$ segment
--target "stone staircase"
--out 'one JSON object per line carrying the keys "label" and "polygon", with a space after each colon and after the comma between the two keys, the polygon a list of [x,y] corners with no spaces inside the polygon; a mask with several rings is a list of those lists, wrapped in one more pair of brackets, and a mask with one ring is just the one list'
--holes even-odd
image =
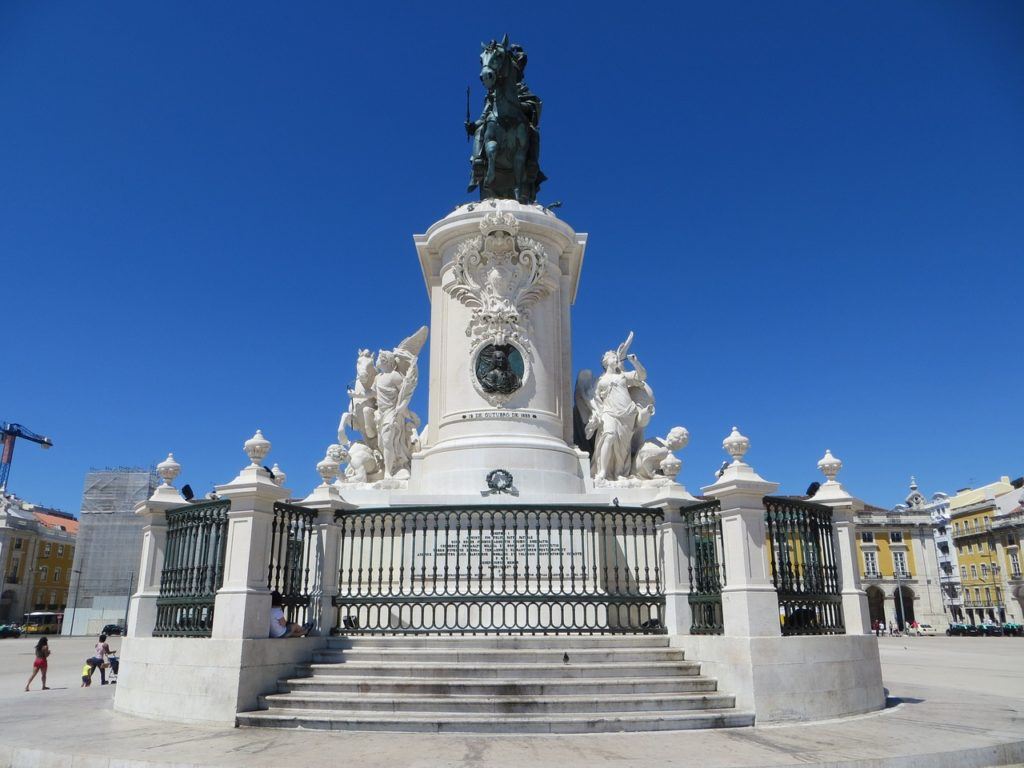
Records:
{"label": "stone staircase", "polygon": [[327,649],[316,653],[313,662],[299,669],[300,677],[279,681],[279,692],[260,697],[260,710],[238,714],[239,726],[368,731],[476,733],[575,733],[696,729],[754,725],[754,713],[735,709],[734,696],[717,691],[717,680],[700,675],[700,663],[687,660],[661,636],[505,636],[501,637],[425,637],[331,638]]}

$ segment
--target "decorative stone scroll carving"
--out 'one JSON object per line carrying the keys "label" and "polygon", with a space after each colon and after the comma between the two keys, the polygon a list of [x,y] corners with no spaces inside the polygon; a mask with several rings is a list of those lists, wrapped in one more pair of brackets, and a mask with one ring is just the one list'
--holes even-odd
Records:
{"label": "decorative stone scroll carving", "polygon": [[551,273],[547,255],[542,245],[537,241],[519,233],[519,223],[512,212],[493,211],[486,214],[480,224],[480,235],[468,239],[457,247],[444,290],[473,312],[465,333],[475,342],[485,341],[498,346],[514,341],[522,343],[529,354],[531,328],[529,316],[531,307],[557,287],[557,280]]}
{"label": "decorative stone scroll carving", "polygon": [[[393,349],[379,351],[375,362],[369,350],[360,350],[356,368],[357,383],[348,390],[349,406],[339,422],[337,452],[339,461],[348,463],[340,482],[395,487],[408,480],[412,454],[419,444],[418,431],[420,419],[409,407],[419,377],[417,358],[426,341],[428,329],[424,326]],[[358,430],[363,441],[351,442],[347,433],[348,428]]]}

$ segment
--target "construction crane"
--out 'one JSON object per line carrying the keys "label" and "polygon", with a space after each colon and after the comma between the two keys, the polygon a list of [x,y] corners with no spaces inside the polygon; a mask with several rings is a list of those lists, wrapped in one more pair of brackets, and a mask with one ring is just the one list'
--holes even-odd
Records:
{"label": "construction crane", "polygon": [[19,424],[3,422],[0,426],[0,435],[2,439],[3,449],[0,458],[0,494],[6,492],[8,479],[13,457],[16,438],[22,438],[41,445],[46,450],[53,446],[51,439],[33,432]]}

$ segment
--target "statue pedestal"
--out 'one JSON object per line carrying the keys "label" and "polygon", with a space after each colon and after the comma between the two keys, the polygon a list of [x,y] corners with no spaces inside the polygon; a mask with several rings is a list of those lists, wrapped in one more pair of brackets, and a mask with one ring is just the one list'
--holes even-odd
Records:
{"label": "statue pedestal", "polygon": [[[508,199],[462,205],[415,240],[431,305],[429,427],[411,467],[409,494],[477,494],[488,489],[487,475],[495,469],[510,471],[516,490],[529,495],[583,494],[589,487],[587,458],[572,446],[573,393],[570,308],[575,298],[587,238],[538,205],[524,205]],[[489,347],[499,346],[508,357],[511,374],[501,373],[511,392],[488,391]]]}

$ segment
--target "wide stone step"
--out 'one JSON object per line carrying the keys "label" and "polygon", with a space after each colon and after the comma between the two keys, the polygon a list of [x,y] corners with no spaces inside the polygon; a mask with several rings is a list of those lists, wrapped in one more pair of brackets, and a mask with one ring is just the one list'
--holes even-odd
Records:
{"label": "wide stone step", "polygon": [[453,648],[466,649],[470,648],[491,649],[498,648],[508,650],[527,649],[635,648],[639,647],[666,648],[670,646],[666,635],[570,635],[468,636],[336,636],[328,639],[328,649],[363,649],[374,648],[387,649],[410,648],[419,650]]}
{"label": "wide stone step", "polygon": [[463,663],[441,664],[402,662],[347,662],[343,664],[314,664],[298,667],[299,673],[308,672],[316,676],[344,676],[372,674],[377,677],[399,677],[428,676],[436,678],[554,678],[558,679],[582,677],[653,677],[669,675],[699,675],[701,664],[689,661],[640,663],[634,662],[573,663],[570,659],[570,663],[544,664],[477,664]]}
{"label": "wide stone step", "polygon": [[568,654],[570,663],[637,662],[677,662],[685,660],[681,649],[654,647],[561,648],[551,649],[537,648],[515,649],[491,648],[446,648],[442,649],[366,648],[318,651],[312,660],[317,663],[390,662],[443,663],[472,663],[481,664],[504,663],[529,664],[555,664],[564,663],[564,656]]}
{"label": "wide stone step", "polygon": [[714,693],[630,694],[605,694],[600,697],[588,695],[562,696],[461,696],[443,695],[427,696],[394,694],[332,693],[275,694],[260,697],[260,706],[265,709],[339,710],[365,712],[435,712],[525,714],[574,714],[620,712],[686,711],[731,708],[736,701],[732,695]]}
{"label": "wide stone step", "polygon": [[[552,715],[498,714],[484,715],[440,712],[432,713],[370,713],[348,710],[270,710],[238,714],[237,720],[240,726],[320,729],[325,730],[459,733],[582,733],[696,729],[750,726],[754,721],[754,713],[727,709],[701,711],[631,712],[606,712],[599,715]],[[638,752],[638,758],[642,758],[642,746]]]}
{"label": "wide stone step", "polygon": [[541,679],[469,679],[451,678],[440,680],[430,677],[322,676],[279,680],[279,693],[331,692],[336,693],[439,695],[450,696],[466,695],[489,696],[559,696],[582,695],[594,698],[617,694],[657,694],[711,692],[718,690],[715,678],[696,676]]}

